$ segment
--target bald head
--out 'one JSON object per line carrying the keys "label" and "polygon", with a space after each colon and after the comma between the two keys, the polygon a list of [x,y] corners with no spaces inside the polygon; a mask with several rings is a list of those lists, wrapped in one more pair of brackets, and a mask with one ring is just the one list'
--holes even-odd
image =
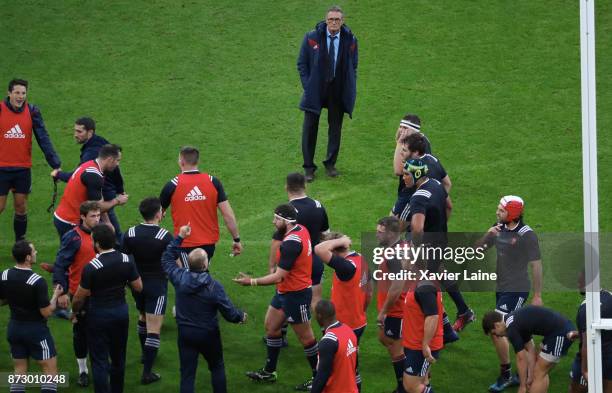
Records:
{"label": "bald head", "polygon": [[189,267],[191,271],[204,271],[208,269],[208,257],[206,251],[200,248],[196,248],[189,253],[188,258]]}

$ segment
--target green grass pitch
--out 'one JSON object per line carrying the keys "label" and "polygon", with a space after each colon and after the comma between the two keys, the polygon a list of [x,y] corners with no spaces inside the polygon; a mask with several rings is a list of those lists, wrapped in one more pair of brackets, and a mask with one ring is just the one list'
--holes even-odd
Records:
{"label": "green grass pitch", "polygon": [[[284,200],[283,176],[301,167],[300,139],[303,114],[297,109],[301,91],[295,63],[303,34],[321,20],[329,3],[320,1],[115,1],[99,2],[70,0],[58,2],[7,0],[0,9],[3,30],[1,84],[16,76],[30,79],[29,100],[40,106],[52,139],[67,170],[77,165],[79,153],[71,132],[74,119],[88,114],[97,120],[99,134],[124,147],[122,168],[131,202],[117,211],[124,228],[139,222],[137,202],[145,196],[157,195],[164,184],[179,171],[176,162],[179,145],[194,144],[202,150],[201,168],[221,178],[236,213],[245,249],[242,256],[229,259],[230,236],[224,231],[213,266],[214,276],[224,284],[234,302],[250,314],[248,326],[222,325],[229,392],[289,392],[309,374],[302,350],[294,336],[280,358],[278,383],[268,386],[251,384],[243,371],[261,367],[266,353],[261,341],[264,313],[273,288],[240,288],[229,281],[239,271],[265,273],[273,207]],[[396,180],[392,173],[393,138],[399,120],[406,111],[416,112],[423,118],[423,129],[453,180],[454,213],[449,226],[452,231],[485,231],[492,222],[499,196],[510,193],[521,195],[527,202],[526,220],[538,233],[582,231],[579,1],[562,0],[477,2],[466,0],[420,1],[367,1],[342,1],[347,23],[359,38],[358,98],[353,120],[345,119],[338,179],[327,179],[321,172],[308,191],[327,206],[332,227],[358,240],[362,232],[374,230],[377,219],[387,214],[394,200]],[[438,392],[484,392],[499,372],[494,350],[476,322],[461,335],[461,341],[444,350],[440,362],[433,367],[433,385]],[[612,3],[597,1],[597,38],[600,230],[610,231],[611,154],[610,127],[612,52]],[[157,392],[178,390],[179,373],[175,322],[169,313],[161,335],[162,345],[155,367],[163,381],[143,388],[139,383],[141,368],[135,318],[131,321],[125,391]],[[28,236],[40,250],[39,261],[53,260],[59,242],[49,214],[45,212],[53,188],[39,147],[34,146],[33,192],[30,198]],[[374,306],[361,348],[361,366],[365,393],[380,393],[393,391],[393,373],[388,356],[376,338]],[[57,343],[60,369],[76,376],[69,323],[51,319],[50,326]],[[544,303],[572,318],[581,299],[575,291],[545,292]],[[12,205],[0,217],[0,268],[11,266]],[[550,392],[566,392],[570,355],[552,372]],[[493,293],[466,293],[466,297],[479,316],[494,305]],[[0,339],[0,371],[10,371],[12,366],[5,338]],[[196,387],[201,391],[210,391],[208,371],[202,359]],[[317,161],[321,162],[327,137],[322,126]],[[4,336],[8,308],[0,308],[0,335]],[[544,256],[546,276],[556,262]],[[74,383],[67,391],[80,391]]]}

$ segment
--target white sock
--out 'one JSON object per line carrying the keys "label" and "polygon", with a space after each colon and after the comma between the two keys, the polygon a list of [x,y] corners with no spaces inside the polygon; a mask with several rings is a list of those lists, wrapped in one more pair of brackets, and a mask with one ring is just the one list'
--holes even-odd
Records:
{"label": "white sock", "polygon": [[79,374],[84,373],[88,373],[87,360],[87,358],[83,358],[81,359],[77,359],[77,361],[79,369]]}

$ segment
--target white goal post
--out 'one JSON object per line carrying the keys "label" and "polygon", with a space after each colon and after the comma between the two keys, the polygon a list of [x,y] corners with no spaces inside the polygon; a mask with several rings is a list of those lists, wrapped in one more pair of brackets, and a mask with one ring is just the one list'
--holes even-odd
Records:
{"label": "white goal post", "polygon": [[603,393],[602,376],[601,330],[612,330],[612,319],[601,319],[600,312],[599,242],[597,152],[596,111],[595,37],[595,7],[594,0],[580,0],[581,91],[582,101],[582,140],[583,174],[584,228],[585,269],[586,277],[587,344],[588,358],[588,380],[589,392],[598,393]]}

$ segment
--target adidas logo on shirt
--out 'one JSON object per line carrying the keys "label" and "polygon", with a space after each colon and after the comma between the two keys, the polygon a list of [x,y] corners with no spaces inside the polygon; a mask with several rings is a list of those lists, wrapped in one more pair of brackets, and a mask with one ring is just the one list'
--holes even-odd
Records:
{"label": "adidas logo on shirt", "polygon": [[17,124],[5,133],[4,136],[5,139],[24,139],[27,137],[26,136],[22,131],[19,125]]}
{"label": "adidas logo on shirt", "polygon": [[201,201],[206,200],[206,196],[203,195],[203,194],[197,185],[186,195],[185,200],[186,202],[197,201]]}
{"label": "adidas logo on shirt", "polygon": [[347,344],[347,348],[346,355],[348,357],[353,354],[353,353],[357,351],[357,350],[354,346],[352,342],[353,341],[349,339]]}

